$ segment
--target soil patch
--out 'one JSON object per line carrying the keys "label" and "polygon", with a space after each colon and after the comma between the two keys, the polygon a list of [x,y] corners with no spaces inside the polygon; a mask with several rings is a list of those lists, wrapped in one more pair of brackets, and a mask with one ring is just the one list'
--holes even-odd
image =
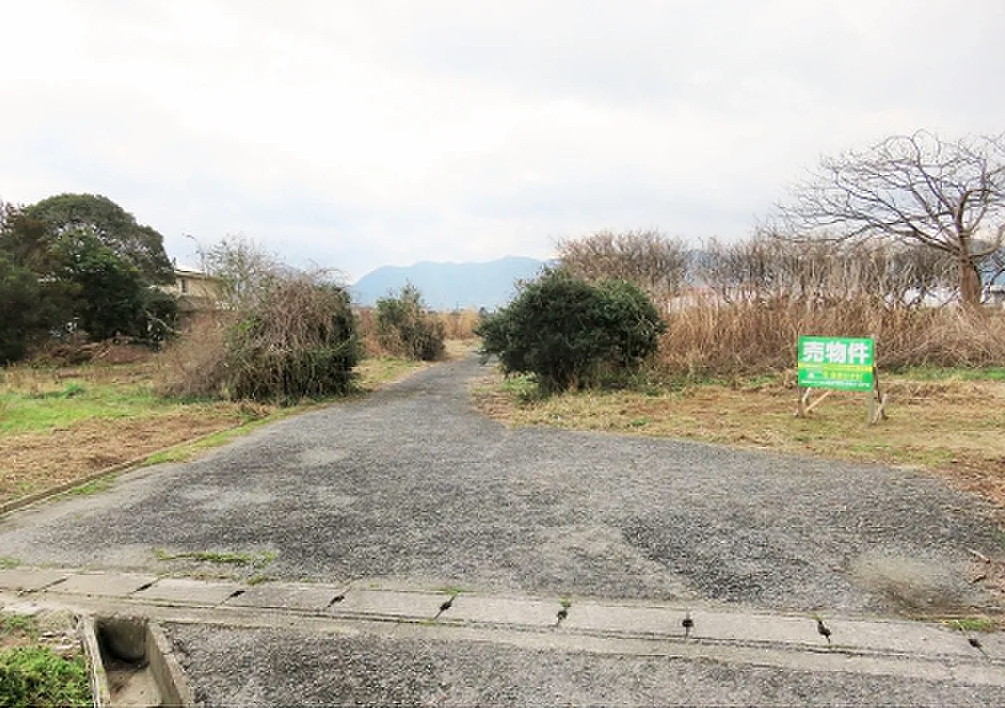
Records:
{"label": "soil patch", "polygon": [[235,426],[246,419],[235,406],[233,413],[225,414],[217,410],[183,410],[147,418],[105,419],[82,421],[70,427],[46,431],[4,434],[0,439],[0,502],[24,496],[74,480],[200,436]]}

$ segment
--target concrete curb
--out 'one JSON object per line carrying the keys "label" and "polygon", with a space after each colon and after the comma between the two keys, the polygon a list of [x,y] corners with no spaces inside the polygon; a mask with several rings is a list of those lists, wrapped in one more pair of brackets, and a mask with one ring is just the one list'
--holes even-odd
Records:
{"label": "concrete curb", "polygon": [[[938,625],[884,618],[832,617],[793,613],[763,613],[732,607],[578,599],[566,600],[464,593],[457,594],[419,589],[375,589],[362,582],[358,586],[274,582],[251,586],[238,583],[171,578],[134,574],[91,573],[32,568],[0,570],[0,603],[9,592],[16,600],[85,608],[87,614],[117,614],[127,612],[148,618],[181,621],[193,617],[216,624],[252,624],[267,616],[291,626],[319,623],[331,626],[376,625],[429,627],[447,635],[473,631],[490,637],[493,632],[532,634],[583,641],[654,641],[669,653],[768,652],[866,659],[900,660],[924,664],[973,665],[1005,675],[1005,633],[969,634]],[[166,639],[157,651],[166,658],[172,654]]]}
{"label": "concrete curb", "polygon": [[81,618],[81,628],[82,642],[90,673],[90,681],[94,708],[105,708],[111,705],[110,691],[95,627],[94,617],[87,615]]}
{"label": "concrete curb", "polygon": [[146,655],[150,670],[161,693],[161,705],[186,707],[195,705],[195,698],[190,688],[170,642],[159,625],[150,622],[147,633]]}

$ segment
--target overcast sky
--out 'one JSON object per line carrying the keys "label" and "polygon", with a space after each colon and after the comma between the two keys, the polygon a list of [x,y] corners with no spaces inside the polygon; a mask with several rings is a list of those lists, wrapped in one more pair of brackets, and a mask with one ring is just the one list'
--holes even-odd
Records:
{"label": "overcast sky", "polygon": [[0,0],[0,200],[26,204],[62,192],[102,193],[163,234],[167,251],[181,263],[197,264],[190,234],[207,247],[227,234],[244,233],[293,264],[341,268],[353,280],[380,265],[491,259],[509,254],[549,257],[556,238],[582,236],[603,228],[654,227],[689,240],[745,238],[789,185],[823,156],[924,127],[949,137],[1005,131],[1005,3],[1001,0],[815,0],[664,2],[640,0],[283,0]]}

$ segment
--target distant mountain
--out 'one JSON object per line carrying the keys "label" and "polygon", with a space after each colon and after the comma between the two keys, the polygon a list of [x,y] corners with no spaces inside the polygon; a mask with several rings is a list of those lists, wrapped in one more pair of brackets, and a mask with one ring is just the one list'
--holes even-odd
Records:
{"label": "distant mountain", "polygon": [[373,306],[378,298],[384,297],[410,283],[419,289],[427,306],[435,310],[444,311],[469,308],[495,309],[508,303],[514,297],[516,280],[535,278],[546,262],[527,257],[508,256],[501,259],[485,263],[443,263],[421,262],[409,267],[386,266],[379,268],[364,276],[350,287],[354,302],[367,306]]}

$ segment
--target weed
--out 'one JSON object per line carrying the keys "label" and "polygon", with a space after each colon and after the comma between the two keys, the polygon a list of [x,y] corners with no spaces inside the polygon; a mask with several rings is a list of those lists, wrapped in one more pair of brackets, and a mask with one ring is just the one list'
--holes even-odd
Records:
{"label": "weed", "polygon": [[48,647],[23,646],[0,651],[0,706],[89,706],[92,702],[86,659],[81,655],[67,659],[55,653]]}
{"label": "weed", "polygon": [[918,381],[942,381],[955,379],[969,381],[1005,381],[1005,367],[985,367],[981,368],[951,367],[910,366],[893,370],[898,374]]}
{"label": "weed", "polygon": [[155,548],[154,553],[158,561],[168,561],[185,559],[218,564],[258,567],[266,567],[276,559],[276,553],[271,551],[261,552],[245,552],[191,551],[172,554],[161,548]]}
{"label": "weed", "polygon": [[257,573],[247,578],[246,583],[250,586],[255,586],[275,579],[274,577],[264,573]]}
{"label": "weed", "polygon": [[37,624],[34,618],[30,616],[17,614],[0,614],[0,636],[14,636],[25,637],[34,640],[38,638],[38,629]]}
{"label": "weed", "polygon": [[271,562],[274,556],[263,559],[249,553],[238,552],[234,553],[230,552],[197,552],[189,556],[197,560],[214,563],[242,565],[257,565],[262,561],[266,564]]}
{"label": "weed", "polygon": [[572,603],[571,599],[567,596],[563,596],[560,600],[560,604],[563,609],[567,610],[572,607]]}
{"label": "weed", "polygon": [[951,628],[963,632],[995,632],[998,628],[997,623],[992,619],[985,617],[965,617],[949,620],[946,624]]}
{"label": "weed", "polygon": [[101,493],[111,488],[116,483],[116,477],[113,475],[108,475],[91,481],[78,487],[76,487],[66,492],[67,496],[89,496]]}
{"label": "weed", "polygon": [[18,567],[21,563],[20,561],[14,558],[4,556],[0,556],[0,570],[9,569]]}
{"label": "weed", "polygon": [[501,385],[501,389],[508,393],[514,394],[520,402],[527,403],[543,399],[542,395],[535,376],[531,374],[523,375],[510,375],[506,377]]}

